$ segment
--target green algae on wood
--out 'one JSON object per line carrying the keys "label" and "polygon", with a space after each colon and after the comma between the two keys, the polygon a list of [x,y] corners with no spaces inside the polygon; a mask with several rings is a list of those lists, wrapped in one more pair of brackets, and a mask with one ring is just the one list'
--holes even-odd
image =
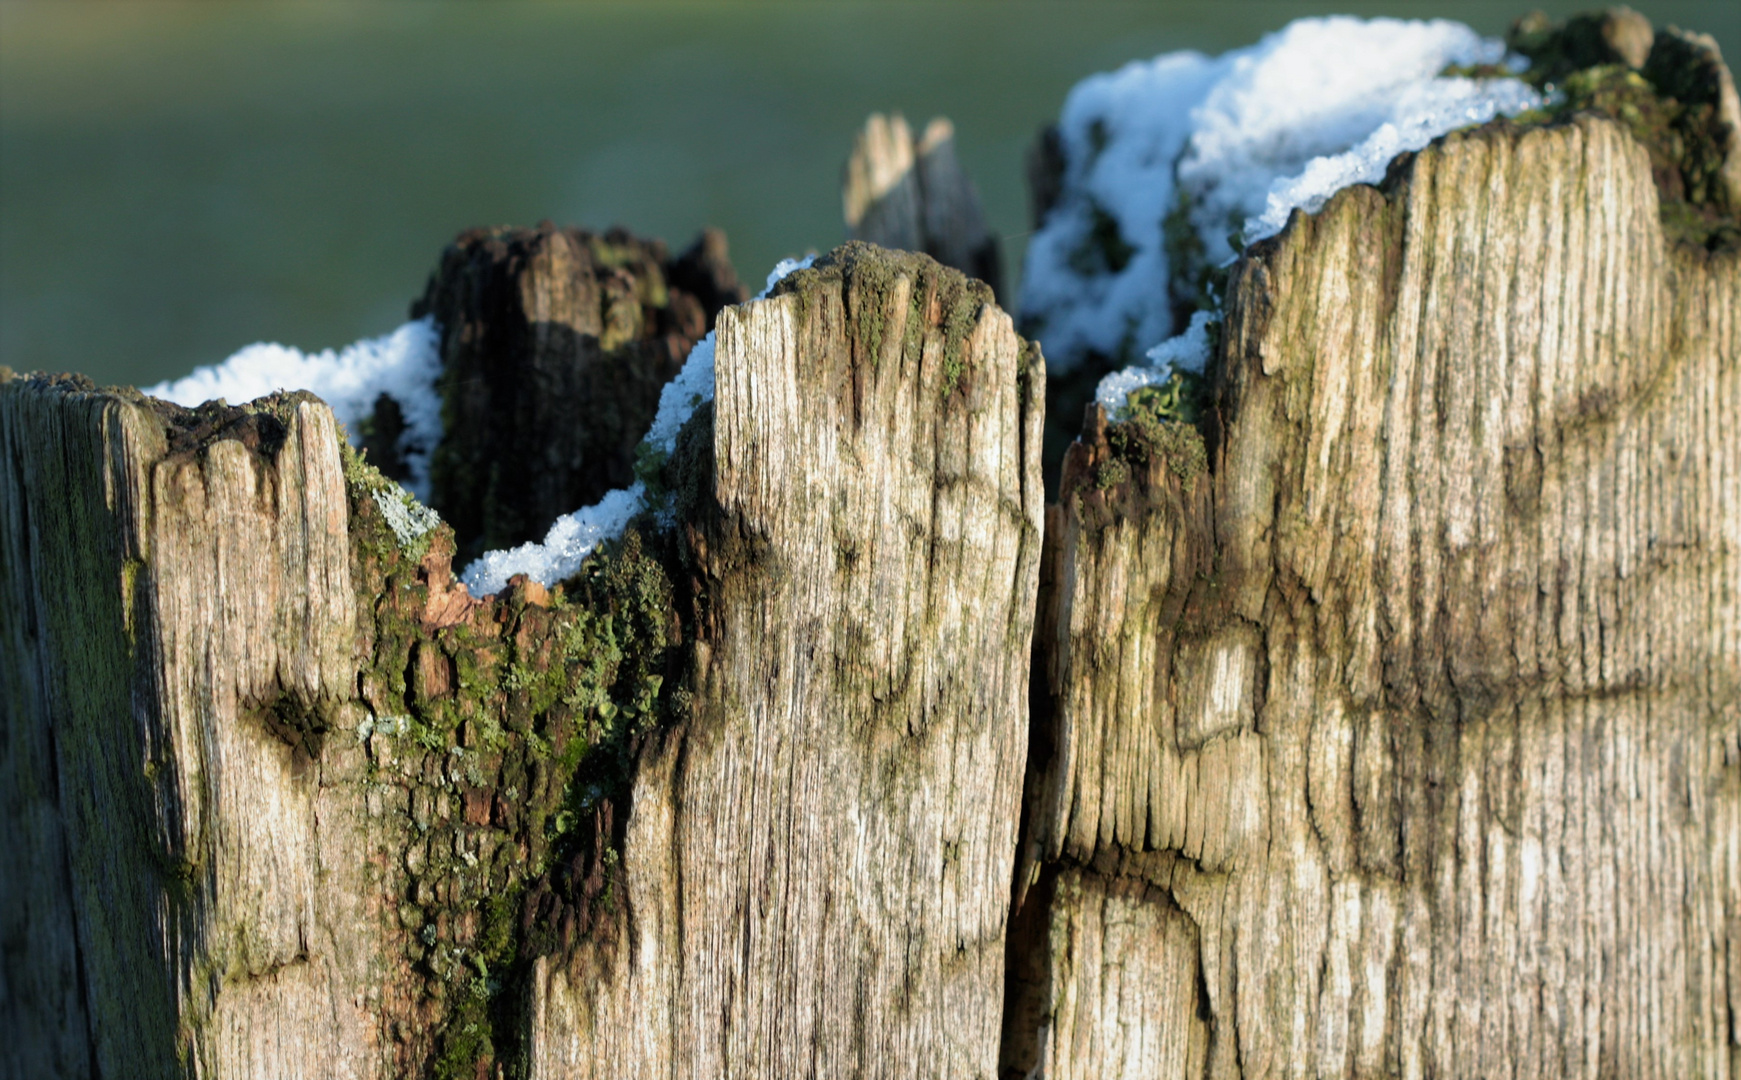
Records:
{"label": "green algae on wood", "polygon": [[[862,241],[851,241],[783,279],[770,291],[770,298],[791,295],[797,297],[801,324],[818,289],[831,281],[840,283],[841,295],[853,332],[848,336],[854,349],[862,351],[874,371],[885,350],[885,326],[903,326],[902,351],[923,350],[925,329],[940,326],[942,331],[942,391],[945,397],[953,393],[968,373],[964,347],[984,308],[996,305],[992,290],[984,283],[923,254],[885,249]],[[891,310],[896,282],[900,278],[907,279],[910,288],[907,311],[901,315]]]}

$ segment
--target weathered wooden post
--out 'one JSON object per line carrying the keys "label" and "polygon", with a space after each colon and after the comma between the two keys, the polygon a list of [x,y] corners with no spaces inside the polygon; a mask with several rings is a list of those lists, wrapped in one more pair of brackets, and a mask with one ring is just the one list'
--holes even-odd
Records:
{"label": "weathered wooden post", "polygon": [[[0,374],[0,810],[14,831],[0,854],[0,1071],[23,1076],[391,1077],[780,1076],[1741,1076],[1741,105],[1710,42],[1614,12],[1564,26],[1521,21],[1513,42],[1569,89],[1564,107],[1452,133],[1243,251],[1230,271],[1199,424],[1133,401],[1117,416],[1091,407],[1047,508],[1039,474],[1045,367],[982,285],[923,256],[851,243],[713,321],[713,390],[666,452],[636,456],[624,427],[736,285],[716,243],[670,264],[655,250],[553,229],[471,235],[425,300],[446,326],[448,504],[474,523],[462,538],[347,447],[327,405],[304,392],[188,409],[77,378]],[[527,533],[564,503],[635,476],[649,509],[565,581],[474,596],[454,580],[459,542]],[[596,430],[574,432],[530,509],[492,517],[542,429],[566,424],[574,402],[538,399],[545,381],[624,398]]]}
{"label": "weathered wooden post", "polygon": [[674,528],[631,537],[553,593],[528,583],[480,600],[452,582],[453,537],[344,448],[328,409],[306,394],[188,410],[71,380],[9,378],[0,390],[5,522],[7,808],[24,832],[6,881],[12,1021],[55,1034],[6,1051],[26,1074],[259,1076],[852,1074],[987,1075],[998,1056],[1004,942],[1026,736],[1027,661],[1042,525],[1037,449],[1044,369],[982,287],[928,259],[852,244],[718,322],[716,400],[693,420],[663,473],[683,513]]}
{"label": "weathered wooden post", "polygon": [[858,134],[844,170],[842,189],[843,214],[851,237],[891,249],[923,252],[986,283],[1000,296],[1003,289],[1001,243],[986,222],[976,189],[955,153],[953,124],[945,117],[934,117],[916,141],[903,116],[873,113]]}
{"label": "weathered wooden post", "polygon": [[1394,165],[1384,188],[1352,187],[1245,253],[1233,270],[1219,352],[1219,402],[1204,446],[1197,431],[1140,414],[1113,425],[1097,407],[1066,458],[1058,505],[1049,514],[1037,636],[1039,701],[1003,1060],[1010,1076],[1733,1076],[1737,1070],[1741,885],[1741,381],[1741,251],[1699,226],[1716,250],[1664,233],[1684,220],[1653,181],[1652,154],[1619,122],[1584,112],[1551,125],[1500,122],[1449,137]]}

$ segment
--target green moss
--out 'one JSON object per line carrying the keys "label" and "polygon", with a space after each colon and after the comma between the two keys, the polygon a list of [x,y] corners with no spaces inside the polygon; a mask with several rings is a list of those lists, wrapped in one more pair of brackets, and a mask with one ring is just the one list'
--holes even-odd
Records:
{"label": "green moss", "polygon": [[644,440],[636,446],[635,453],[634,471],[637,479],[645,485],[649,495],[658,496],[665,493],[663,475],[668,457],[666,451]]}
{"label": "green moss", "polygon": [[1537,13],[1516,23],[1507,39],[1513,48],[1529,57],[1533,66],[1521,77],[1549,94],[1549,105],[1513,118],[1513,123],[1526,126],[1559,123],[1586,111],[1618,121],[1647,152],[1658,193],[1664,232],[1670,241],[1712,251],[1741,247],[1741,208],[1733,205],[1722,175],[1730,135],[1717,114],[1715,56],[1703,54],[1698,46],[1670,32],[1659,32],[1642,71],[1625,65],[1603,37],[1603,14],[1580,15],[1558,24]]}
{"label": "green moss", "polygon": [[1106,490],[1127,483],[1130,477],[1129,465],[1123,460],[1118,458],[1112,458],[1097,467],[1095,477],[1095,487],[1100,490]]}
{"label": "green moss", "polygon": [[1439,72],[1439,77],[1447,78],[1488,79],[1515,77],[1515,73],[1503,64],[1450,64]]}
{"label": "green moss", "polygon": [[1207,470],[1206,446],[1197,425],[1207,408],[1207,382],[1201,375],[1176,371],[1167,383],[1142,388],[1132,394],[1108,431],[1108,439],[1117,460],[1128,462],[1134,466],[1145,466],[1151,461],[1162,461],[1180,481],[1190,481]]}
{"label": "green moss", "polygon": [[121,572],[122,616],[124,629],[130,650],[136,646],[134,615],[137,586],[140,573],[146,568],[144,562],[137,558],[129,558],[123,561]]}
{"label": "green moss", "polygon": [[517,924],[525,885],[517,885],[489,898],[480,907],[483,925],[475,945],[456,974],[449,1018],[441,1034],[438,1049],[429,1071],[433,1080],[475,1080],[480,1062],[487,1068],[501,1054],[514,1048],[513,1030],[518,1024],[514,1003],[502,994],[516,960]]}
{"label": "green moss", "polygon": [[[903,349],[921,349],[931,310],[941,313],[943,334],[942,387],[945,396],[954,392],[968,373],[965,345],[985,305],[996,303],[988,286],[923,254],[888,250],[856,240],[834,250],[808,268],[793,273],[776,286],[771,296],[797,296],[800,326],[808,319],[813,295],[839,282],[852,338],[860,356],[868,355],[874,364],[882,353],[885,329],[893,319],[903,318]],[[904,277],[912,290],[904,316],[891,303],[897,281]]]}
{"label": "green moss", "polygon": [[[408,953],[446,1018],[428,1047],[427,1074],[437,1077],[475,1077],[480,1062],[504,1064],[509,1076],[522,1074],[516,1031],[519,995],[537,948],[556,948],[557,936],[524,919],[523,899],[584,843],[609,843],[611,838],[583,837],[577,823],[600,797],[625,798],[638,740],[668,714],[681,664],[671,577],[634,532],[593,554],[573,577],[549,592],[520,584],[482,603],[465,604],[447,583],[454,536],[445,523],[433,526],[421,551],[398,541],[376,496],[388,483],[357,454],[344,456],[351,505],[353,576],[365,606],[360,615],[372,642],[360,680],[361,698],[374,717],[358,733],[392,747],[375,780],[405,787],[411,815],[408,888],[394,915],[413,934]],[[441,625],[425,622],[430,610],[446,611]]]}
{"label": "green moss", "polygon": [[965,342],[977,323],[982,305],[991,301],[989,296],[970,296],[964,287],[970,283],[970,279],[956,277],[942,281],[943,294],[940,298],[943,314],[944,345],[943,354],[944,397],[953,393],[966,373]]}
{"label": "green moss", "polygon": [[[1141,424],[1156,422],[1179,422],[1197,425],[1209,406],[1209,383],[1206,374],[1176,369],[1165,382],[1140,388],[1129,395],[1126,405],[1112,418],[1116,421],[1130,420]],[[1211,356],[1219,351],[1213,335],[1219,335],[1220,323],[1210,324],[1212,339]]]}
{"label": "green moss", "polygon": [[873,368],[880,362],[884,327],[888,319],[888,309],[898,270],[897,259],[862,259],[857,265],[853,290],[845,290],[845,298],[851,309],[848,313],[857,347],[870,359]]}
{"label": "green moss", "polygon": [[1596,112],[1620,122],[1649,155],[1666,231],[1673,240],[1713,250],[1735,243],[1738,223],[1723,184],[1724,142],[1713,121],[1710,106],[1688,107],[1673,97],[1661,94],[1648,78],[1621,65],[1604,65],[1569,73],[1563,85],[1564,101],[1554,111],[1563,116],[1582,111]]}

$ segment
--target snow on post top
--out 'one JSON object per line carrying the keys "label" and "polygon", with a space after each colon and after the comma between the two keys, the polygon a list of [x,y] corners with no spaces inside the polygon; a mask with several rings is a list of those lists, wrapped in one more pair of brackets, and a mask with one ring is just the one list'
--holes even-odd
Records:
{"label": "snow on post top", "polygon": [[[620,535],[632,519],[650,507],[645,485],[638,481],[629,488],[610,491],[599,502],[556,519],[543,542],[487,552],[469,564],[460,577],[474,596],[486,596],[503,590],[511,577],[521,573],[544,585],[552,585],[576,573],[585,559],[600,543]],[[702,403],[713,400],[715,333],[710,331],[691,351],[682,369],[662,390],[658,410],[643,443],[647,451],[665,457],[674,450],[678,434]],[[781,261],[768,276],[766,286],[754,299],[761,300],[784,276],[811,265],[815,256]]]}
{"label": "snow on post top", "polygon": [[[252,344],[218,364],[200,367],[186,377],[144,388],[145,393],[189,407],[214,399],[245,402],[278,390],[307,390],[324,399],[357,442],[361,423],[373,415],[377,400],[384,393],[398,404],[407,424],[398,446],[410,472],[409,491],[427,500],[429,459],[443,432],[440,395],[436,384],[441,372],[440,331],[428,317],[405,324],[387,335],[311,355],[280,344]],[[461,576],[474,595],[489,595],[504,589],[509,578],[520,573],[548,586],[574,574],[597,544],[620,535],[631,520],[650,507],[644,484],[638,483],[611,491],[597,502],[556,519],[542,543],[488,552],[470,564]],[[683,426],[701,404],[714,398],[714,334],[710,332],[691,352],[679,374],[662,391],[657,414],[643,443],[655,455],[670,455]],[[812,257],[783,260],[769,276],[759,300],[783,277],[814,262]],[[420,505],[404,510],[426,529],[435,516]]]}
{"label": "snow on post top", "polygon": [[1506,60],[1504,45],[1453,21],[1364,20],[1340,16],[1299,20],[1252,46],[1213,59],[1191,51],[1169,54],[1085,79],[1069,92],[1058,124],[1064,166],[1059,199],[1029,244],[1022,290],[1022,314],[1028,330],[1041,340],[1054,373],[1067,373],[1091,353],[1127,363],[1175,332],[1171,298],[1181,292],[1179,278],[1231,260],[1239,247],[1279,231],[1294,208],[1316,211],[1333,192],[1355,183],[1379,181],[1397,153],[1418,149],[1448,131],[1540,105],[1539,94],[1514,77],[1470,78],[1440,74],[1451,66],[1499,64]]}
{"label": "snow on post top", "polygon": [[428,499],[429,459],[443,432],[440,397],[435,385],[441,369],[439,332],[431,319],[425,318],[401,325],[390,334],[357,342],[338,351],[327,350],[311,354],[281,344],[259,343],[247,346],[218,364],[199,367],[185,377],[143,388],[144,393],[191,408],[216,398],[239,404],[281,390],[308,390],[327,403],[354,443],[360,445],[361,423],[373,416],[378,397],[385,394],[398,404],[406,424],[397,446],[410,474],[407,487],[421,499]]}

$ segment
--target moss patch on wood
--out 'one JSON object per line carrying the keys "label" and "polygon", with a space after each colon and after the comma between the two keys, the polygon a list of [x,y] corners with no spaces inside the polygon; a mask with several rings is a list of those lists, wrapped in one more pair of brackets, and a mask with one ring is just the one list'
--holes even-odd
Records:
{"label": "moss patch on wood", "polygon": [[410,545],[394,530],[379,495],[396,487],[346,446],[344,453],[352,516],[353,572],[360,601],[358,655],[365,658],[357,693],[370,712],[356,736],[368,743],[374,782],[406,818],[408,846],[398,854],[407,875],[395,915],[407,937],[407,959],[422,975],[430,1031],[407,1055],[418,1072],[437,1078],[523,1074],[519,993],[534,959],[572,946],[577,933],[607,931],[598,915],[617,863],[616,806],[626,802],[634,754],[643,736],[665,716],[676,682],[681,636],[670,577],[634,531],[595,554],[573,578],[549,590],[519,577],[498,597],[474,598],[452,579],[453,533],[442,523]]}
{"label": "moss patch on wood", "polygon": [[1672,242],[1712,251],[1741,249],[1741,205],[1724,172],[1740,150],[1741,136],[1721,114],[1721,94],[1728,77],[1710,40],[1671,29],[1651,34],[1649,24],[1633,12],[1614,10],[1575,16],[1560,24],[1536,13],[1513,24],[1507,44],[1530,59],[1532,67],[1521,77],[1549,95],[1550,105],[1515,118],[1521,125],[1561,123],[1582,112],[1596,113],[1621,123],[1649,156],[1665,233]]}
{"label": "moss patch on wood", "polygon": [[[807,318],[812,297],[821,289],[838,286],[857,348],[867,350],[873,370],[884,350],[884,329],[899,317],[904,327],[902,351],[922,349],[927,328],[942,329],[943,396],[953,394],[970,375],[965,346],[985,306],[995,304],[991,288],[982,282],[920,253],[890,250],[854,240],[828,253],[811,266],[788,275],[771,291],[770,297],[798,296],[800,324]],[[896,281],[903,277],[909,281],[910,291],[905,312],[895,312],[893,304]]]}
{"label": "moss patch on wood", "polygon": [[1108,439],[1117,458],[1138,465],[1161,462],[1182,481],[1190,481],[1207,470],[1207,456],[1203,436],[1195,425],[1207,406],[1205,382],[1202,376],[1176,371],[1167,383],[1143,388],[1131,394],[1123,416],[1108,429]]}

